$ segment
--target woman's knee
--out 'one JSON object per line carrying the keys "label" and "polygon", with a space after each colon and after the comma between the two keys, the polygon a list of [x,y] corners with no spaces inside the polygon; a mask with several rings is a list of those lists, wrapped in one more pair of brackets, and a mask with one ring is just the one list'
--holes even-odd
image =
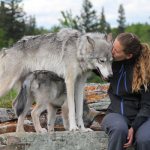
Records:
{"label": "woman's knee", "polygon": [[128,128],[127,124],[124,123],[119,121],[116,121],[113,125],[111,129],[113,131],[111,132],[116,132],[120,134],[128,134]]}
{"label": "woman's knee", "polygon": [[136,136],[135,134],[136,142],[138,145],[142,145],[145,144],[150,143],[150,133],[149,132],[145,133],[145,134],[137,131]]}
{"label": "woman's knee", "polygon": [[149,120],[142,124],[142,126],[140,126],[135,135],[135,137],[137,144],[145,144],[150,143],[150,131],[149,133],[150,125],[150,118]]}
{"label": "woman's knee", "polygon": [[124,134],[127,135],[128,131],[128,127],[126,122],[124,118],[122,118],[124,117],[118,114],[113,113],[111,114],[107,114],[109,115],[105,117],[102,123],[103,128],[106,132],[106,133],[110,134],[108,133]]}

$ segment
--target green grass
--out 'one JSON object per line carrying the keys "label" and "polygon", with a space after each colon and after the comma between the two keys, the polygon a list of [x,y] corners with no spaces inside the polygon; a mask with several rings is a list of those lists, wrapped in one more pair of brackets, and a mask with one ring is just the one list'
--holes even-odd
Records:
{"label": "green grass", "polygon": [[103,80],[102,80],[100,76],[99,76],[94,73],[92,73],[92,75],[88,78],[87,83],[102,83],[100,84],[105,83],[107,82]]}
{"label": "green grass", "polygon": [[17,95],[17,94],[16,90],[13,89],[4,96],[0,98],[0,108],[11,108],[12,106],[12,102],[15,98]]}

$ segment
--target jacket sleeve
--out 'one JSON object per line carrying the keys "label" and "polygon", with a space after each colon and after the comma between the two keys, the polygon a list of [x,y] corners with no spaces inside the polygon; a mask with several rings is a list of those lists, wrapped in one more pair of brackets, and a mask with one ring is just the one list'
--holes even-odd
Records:
{"label": "jacket sleeve", "polygon": [[139,127],[145,122],[147,121],[148,117],[144,117],[140,116],[142,117],[136,117],[131,126],[131,128],[132,126],[135,132],[136,132]]}
{"label": "jacket sleeve", "polygon": [[141,101],[139,113],[137,115],[131,126],[133,127],[135,131],[148,119],[149,116],[150,118],[150,86],[146,92],[144,91],[146,90],[142,90],[141,93]]}
{"label": "jacket sleeve", "polygon": [[143,90],[141,92],[141,97],[140,110],[138,114],[136,115],[139,116],[150,117],[150,85],[147,91]]}

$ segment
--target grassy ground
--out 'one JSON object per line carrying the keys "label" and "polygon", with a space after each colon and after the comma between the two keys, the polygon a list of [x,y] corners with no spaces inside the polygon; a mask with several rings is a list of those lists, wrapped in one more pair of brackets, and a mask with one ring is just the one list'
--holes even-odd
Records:
{"label": "grassy ground", "polygon": [[17,94],[16,90],[13,89],[4,96],[0,98],[0,108],[11,108],[12,106],[12,102],[16,96]]}

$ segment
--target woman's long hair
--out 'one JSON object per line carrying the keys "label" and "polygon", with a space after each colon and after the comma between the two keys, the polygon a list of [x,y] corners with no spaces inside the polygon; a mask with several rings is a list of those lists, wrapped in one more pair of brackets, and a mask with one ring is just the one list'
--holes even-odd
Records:
{"label": "woman's long hair", "polygon": [[132,87],[132,91],[136,91],[135,92],[139,91],[141,86],[143,85],[146,91],[147,89],[147,87],[150,82],[150,48],[148,44],[144,43],[142,44],[140,45],[142,45],[142,49],[141,54],[137,60],[135,66],[134,65],[133,76]]}
{"label": "woman's long hair", "polygon": [[141,86],[144,86],[145,90],[147,90],[147,87],[150,82],[150,49],[149,45],[145,43],[141,43],[138,37],[132,33],[122,33],[117,36],[118,41],[120,42],[123,47],[123,50],[125,54],[131,54],[133,55],[133,59],[135,59],[135,63],[133,71],[132,89],[133,92],[138,92],[140,90]]}

